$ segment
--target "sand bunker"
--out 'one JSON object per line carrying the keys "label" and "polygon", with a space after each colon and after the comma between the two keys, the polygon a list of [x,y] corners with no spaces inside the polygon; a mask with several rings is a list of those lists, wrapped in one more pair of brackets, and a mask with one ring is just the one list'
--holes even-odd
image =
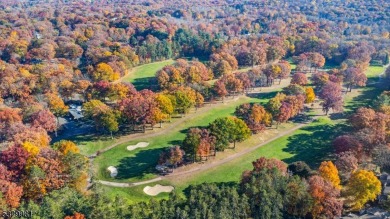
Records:
{"label": "sand bunker", "polygon": [[172,186],[163,186],[159,184],[156,184],[156,185],[152,187],[148,186],[146,186],[143,190],[147,195],[151,196],[155,196],[163,192],[167,192],[168,193],[173,191],[174,189],[174,187]]}
{"label": "sand bunker", "polygon": [[115,178],[116,177],[118,173],[117,168],[113,166],[110,166],[106,169],[110,172],[110,176],[113,178]]}
{"label": "sand bunker", "polygon": [[131,151],[136,149],[139,148],[143,148],[148,146],[150,144],[147,142],[140,142],[135,145],[131,145],[127,146],[127,150]]}

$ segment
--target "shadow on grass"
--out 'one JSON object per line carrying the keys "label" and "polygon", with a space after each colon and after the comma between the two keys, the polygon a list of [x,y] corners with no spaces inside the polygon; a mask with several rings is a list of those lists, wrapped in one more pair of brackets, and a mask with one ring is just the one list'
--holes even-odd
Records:
{"label": "shadow on grass", "polygon": [[333,150],[332,142],[336,137],[341,135],[348,130],[348,126],[344,124],[338,124],[334,125],[328,124],[320,124],[318,125],[310,126],[300,129],[309,133],[304,133],[293,135],[288,138],[288,142],[287,146],[283,151],[293,154],[295,154],[293,157],[282,160],[287,163],[291,163],[297,161],[304,161],[313,168],[317,168],[323,160],[331,159],[331,155]]}
{"label": "shadow on grass", "polygon": [[346,107],[347,110],[351,111],[355,111],[357,108],[362,107],[372,107],[373,103],[373,102],[382,92],[388,88],[387,82],[383,80],[377,81],[376,82],[376,78],[370,78],[367,83],[367,86],[361,89],[362,90],[360,94],[352,99],[350,103]]}
{"label": "shadow on grass", "polygon": [[267,100],[272,98],[276,96],[277,93],[279,93],[279,91],[271,91],[273,92],[259,93],[251,93],[247,94],[248,97],[260,99],[260,100],[267,99]]}
{"label": "shadow on grass", "polygon": [[134,80],[132,84],[133,84],[138,91],[145,89],[150,89],[148,90],[156,91],[158,88],[158,84],[155,77],[146,77],[144,78],[138,78]]}
{"label": "shadow on grass", "polygon": [[120,160],[120,162],[118,166],[117,165],[118,172],[117,179],[126,179],[134,177],[141,177],[147,174],[154,173],[156,172],[155,167],[157,164],[158,159],[162,149],[150,149],[146,150],[143,150],[135,154],[135,156],[130,157],[126,157]]}

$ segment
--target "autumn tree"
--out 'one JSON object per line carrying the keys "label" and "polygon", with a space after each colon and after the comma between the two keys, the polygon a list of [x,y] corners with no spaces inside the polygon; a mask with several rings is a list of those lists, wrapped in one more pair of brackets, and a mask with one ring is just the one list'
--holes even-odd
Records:
{"label": "autumn tree", "polygon": [[340,154],[344,152],[350,152],[354,154],[360,160],[363,155],[363,146],[361,142],[353,136],[349,135],[342,135],[338,137],[333,141],[333,145],[336,153],[339,154]]}
{"label": "autumn tree", "polygon": [[306,75],[303,73],[298,72],[294,74],[290,83],[293,84],[297,84],[303,86],[307,85],[308,81]]}
{"label": "autumn tree", "polygon": [[367,78],[365,74],[362,69],[354,67],[349,67],[343,72],[344,78],[344,82],[347,86],[347,90],[348,88],[350,92],[351,91],[353,86],[365,86],[366,84]]}
{"label": "autumn tree", "polygon": [[323,161],[320,166],[318,171],[320,176],[331,183],[335,188],[340,189],[341,189],[340,180],[338,170],[336,166],[330,161]]}
{"label": "autumn tree", "polygon": [[343,109],[343,105],[342,90],[341,86],[337,84],[332,82],[327,82],[322,88],[320,92],[319,96],[322,100],[322,103],[321,103],[323,110],[327,116],[330,109],[337,112],[337,111],[341,111]]}
{"label": "autumn tree", "polygon": [[175,168],[183,162],[183,159],[185,155],[184,149],[183,151],[179,146],[174,146],[169,148],[160,154],[159,164],[167,164],[174,167]]}
{"label": "autumn tree", "polygon": [[311,211],[313,218],[319,218],[323,217],[328,218],[333,218],[341,215],[343,207],[343,203],[340,199],[340,191],[333,186],[330,182],[324,179],[320,176],[313,176],[308,179],[309,187],[309,192],[313,200],[313,207]]}
{"label": "autumn tree", "polygon": [[57,118],[57,122],[58,122],[58,118],[67,114],[69,109],[68,106],[66,106],[64,102],[57,94],[52,93],[48,93],[47,92],[46,97],[48,101],[48,106],[50,110]]}
{"label": "autumn tree", "polygon": [[349,179],[350,176],[352,172],[356,171],[358,167],[358,160],[355,155],[351,152],[344,152],[339,154],[338,153],[335,163],[336,166],[339,171],[340,177],[344,182]]}
{"label": "autumn tree", "polygon": [[364,170],[358,170],[353,172],[346,186],[345,196],[348,198],[346,203],[350,210],[355,211],[361,210],[368,201],[374,201],[381,192],[381,183],[374,173],[370,171]]}
{"label": "autumn tree", "polygon": [[307,103],[311,103],[314,102],[314,101],[316,97],[314,90],[312,87],[308,87],[305,89],[306,93],[306,98],[305,102]]}
{"label": "autumn tree", "polygon": [[74,142],[65,140],[62,140],[53,144],[53,148],[59,151],[63,154],[65,155],[69,153],[69,152],[74,153],[78,153],[80,152],[78,147],[77,146]]}
{"label": "autumn tree", "polygon": [[50,132],[57,131],[58,126],[56,118],[49,110],[41,110],[32,115],[32,120],[31,125],[35,127],[41,127],[47,131]]}
{"label": "autumn tree", "polygon": [[119,73],[114,71],[111,66],[105,63],[99,63],[96,67],[92,74],[93,79],[96,81],[102,80],[113,81],[117,80],[120,76]]}
{"label": "autumn tree", "polygon": [[84,113],[86,117],[91,119],[94,120],[96,129],[103,128],[110,132],[112,137],[112,132],[114,132],[118,131],[118,125],[119,127],[118,121],[119,115],[117,111],[115,111],[105,104],[98,100],[92,100],[83,104]]}

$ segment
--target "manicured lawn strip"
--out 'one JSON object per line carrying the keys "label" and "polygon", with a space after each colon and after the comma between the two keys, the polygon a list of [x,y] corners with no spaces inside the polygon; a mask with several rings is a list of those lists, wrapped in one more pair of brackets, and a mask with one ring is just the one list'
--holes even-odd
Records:
{"label": "manicured lawn strip", "polygon": [[[255,99],[246,97],[242,97],[236,101],[227,103],[223,105],[219,105],[211,109],[195,118],[188,120],[174,128],[167,134],[145,139],[140,138],[135,141],[131,141],[120,145],[102,154],[95,159],[95,168],[97,168],[97,178],[102,179],[116,181],[124,181],[131,182],[149,179],[155,177],[154,170],[157,160],[162,148],[165,148],[169,146],[179,144],[184,139],[187,129],[191,127],[206,126],[217,118],[227,116],[233,114],[237,106],[243,103],[259,101]],[[137,149],[133,151],[127,151],[125,147],[142,141],[148,142],[151,144],[147,148]],[[107,166],[117,166],[119,173],[117,179],[113,180],[106,171]]]}
{"label": "manicured lawn strip", "polygon": [[382,66],[369,66],[369,67],[366,72],[366,75],[368,79],[373,78],[378,79],[378,76],[382,73],[384,72],[385,68]]}
{"label": "manicured lawn strip", "polygon": [[315,122],[294,132],[287,136],[282,137],[268,144],[261,147],[249,154],[245,155],[225,164],[199,173],[195,173],[185,177],[174,180],[172,180],[172,184],[180,191],[184,190],[188,185],[197,184],[205,182],[238,182],[243,171],[252,169],[252,162],[261,156],[277,158],[289,163],[299,160],[303,160],[313,167],[317,168],[318,164],[327,157],[331,151],[331,139],[327,136],[333,136],[338,133],[336,128],[336,123],[327,118],[320,118]]}
{"label": "manicured lawn strip", "polygon": [[169,65],[174,63],[174,60],[169,59],[171,60],[160,61],[162,62],[156,62],[139,66],[129,71],[128,75],[127,75],[120,80],[124,82],[129,82],[133,83],[135,87],[139,90],[147,88],[149,88],[150,84],[149,83],[149,79],[155,77],[156,72],[164,67],[164,66]]}

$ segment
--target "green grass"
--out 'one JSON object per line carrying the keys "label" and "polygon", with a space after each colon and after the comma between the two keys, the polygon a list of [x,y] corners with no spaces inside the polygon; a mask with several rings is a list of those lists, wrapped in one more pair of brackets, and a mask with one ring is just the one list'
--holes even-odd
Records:
{"label": "green grass", "polygon": [[133,83],[135,87],[139,90],[147,88],[150,88],[150,85],[149,80],[155,77],[156,72],[164,67],[164,66],[169,65],[174,63],[174,60],[164,60],[166,61],[156,62],[139,66],[129,71],[128,75],[127,75],[121,79],[121,81]]}
{"label": "green grass", "polygon": [[380,95],[384,89],[383,84],[380,82],[378,77],[385,69],[384,67],[376,66],[370,66],[366,73],[368,80],[365,87],[357,88],[353,89],[352,92],[347,93],[344,99],[345,104],[345,112],[350,113],[360,107],[367,107],[371,105],[373,100]]}
{"label": "green grass", "polygon": [[[311,124],[297,130],[291,134],[277,139],[259,148],[252,152],[219,166],[200,172],[195,172],[188,176],[178,178],[168,181],[163,181],[151,184],[157,184],[172,185],[175,187],[175,191],[181,194],[189,185],[198,184],[206,182],[238,182],[243,171],[252,169],[252,162],[261,156],[277,158],[289,163],[300,160],[305,161],[314,168],[318,168],[319,163],[326,159],[330,159],[330,153],[332,149],[331,145],[331,141],[334,137],[338,136],[343,128],[343,125],[325,117],[319,119]],[[105,187],[108,193],[112,195],[116,194],[121,195],[125,195],[126,199],[134,201],[146,201],[151,198],[141,191],[147,185],[142,185],[135,187],[120,189],[123,193],[119,194],[117,188]],[[168,196],[164,194],[159,198],[165,198]]]}
{"label": "green grass", "polygon": [[[334,138],[349,130],[349,128],[346,124],[345,119],[352,110],[360,106],[364,106],[369,105],[376,96],[381,93],[383,89],[377,84],[370,82],[376,82],[376,77],[385,69],[375,66],[368,69],[367,74],[369,79],[368,86],[363,88],[355,89],[351,92],[346,94],[345,99],[346,113],[340,113],[332,114],[330,118],[322,117],[316,121],[304,127],[299,129],[287,136],[282,137],[263,146],[250,153],[217,167],[211,168],[205,171],[199,173],[195,172],[189,176],[168,181],[157,182],[164,185],[169,184],[175,186],[175,190],[181,194],[185,188],[192,184],[199,184],[205,182],[238,182],[243,171],[252,169],[251,162],[262,156],[278,158],[288,163],[300,160],[307,162],[313,168],[317,168],[321,161],[331,159],[332,149],[331,143]],[[146,185],[122,189],[106,187],[108,194],[116,194],[125,195],[127,199],[134,201],[146,201],[151,198],[141,191]],[[276,93],[263,94],[253,97],[264,99],[274,96]],[[166,193],[156,198],[167,198]],[[178,133],[182,138],[185,136],[181,133]],[[243,143],[251,144],[250,140]],[[214,119],[211,114],[209,120]],[[173,137],[179,140],[180,136]],[[309,114],[317,114],[314,111]]]}
{"label": "green grass", "polygon": [[[131,182],[150,179],[156,176],[154,169],[160,153],[162,149],[172,145],[177,145],[183,140],[189,127],[206,126],[217,118],[225,116],[232,115],[238,105],[249,102],[260,102],[256,99],[246,97],[242,97],[235,101],[213,107],[198,116],[184,122],[171,129],[169,133],[150,138],[140,138],[135,141],[130,141],[120,145],[102,154],[95,159],[95,166],[97,169],[97,178],[101,179],[112,180],[106,170],[107,167],[112,165],[117,167],[119,173],[115,181],[122,181]],[[125,147],[143,141],[150,142],[150,146],[132,151],[127,151]]]}
{"label": "green grass", "polygon": [[197,184],[205,182],[238,182],[243,171],[252,169],[252,161],[253,161],[260,157],[276,158],[284,161],[290,163],[295,161],[302,160],[306,162],[314,168],[317,168],[320,162],[328,158],[332,149],[331,148],[331,139],[339,134],[342,126],[327,118],[321,118],[309,125],[297,130],[291,134],[280,138],[265,145],[252,152],[223,165],[199,173],[195,173],[184,179],[180,179],[173,183],[180,191],[191,184]]}
{"label": "green grass", "polygon": [[369,66],[368,70],[366,71],[366,75],[368,79],[376,78],[377,79],[379,75],[385,71],[385,68],[382,66]]}

